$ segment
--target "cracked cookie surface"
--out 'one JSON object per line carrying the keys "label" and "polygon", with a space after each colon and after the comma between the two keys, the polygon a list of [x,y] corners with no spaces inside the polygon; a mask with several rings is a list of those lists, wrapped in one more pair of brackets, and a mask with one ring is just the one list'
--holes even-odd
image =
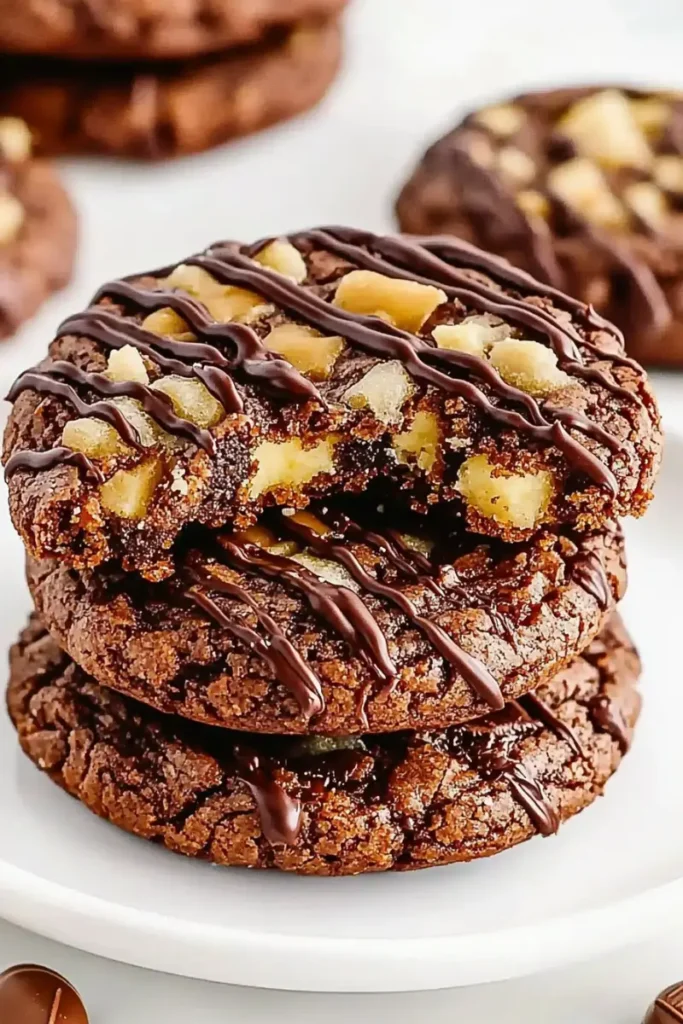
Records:
{"label": "cracked cookie surface", "polygon": [[0,116],[0,339],[11,336],[20,325],[34,314],[45,299],[53,292],[64,286],[70,279],[75,255],[77,230],[75,210],[51,165],[32,157],[32,139],[27,125],[18,118]]}
{"label": "cracked cookie surface", "polygon": [[683,93],[604,86],[560,89],[523,95],[474,112],[428,150],[398,199],[397,210],[401,227],[410,233],[451,232],[504,256],[550,285],[563,289],[596,308],[625,331],[627,350],[645,364],[683,365]]}
{"label": "cracked cookie surface", "polygon": [[96,684],[72,663],[34,618],[12,651],[7,704],[25,754],[57,783],[96,814],[141,837],[162,844],[172,851],[222,864],[326,875],[414,869],[490,856],[539,834],[548,835],[599,796],[627,750],[640,707],[636,684],[641,666],[622,624],[615,618],[579,659],[547,685],[492,717],[442,732],[393,734],[385,737],[295,739],[232,734],[163,717]]}
{"label": "cracked cookie surface", "polygon": [[642,514],[650,499],[662,444],[658,409],[643,371],[624,355],[619,333],[590,310],[465,243],[439,238],[416,241],[330,227],[246,245],[223,242],[177,266],[105,284],[86,311],[64,321],[44,363],[22,375],[9,392],[15,406],[6,429],[4,453],[13,521],[32,555],[58,558],[75,567],[95,566],[111,558],[156,580],[172,572],[168,550],[186,524],[249,526],[267,506],[303,507],[316,497],[364,491],[375,478],[386,486],[385,496],[405,494],[420,512],[441,501],[473,531],[516,542],[547,525],[568,524],[590,530],[619,515]]}
{"label": "cracked cookie surface", "polygon": [[174,575],[165,582],[148,583],[111,565],[78,572],[58,562],[27,560],[27,576],[37,610],[61,647],[98,681],[161,710],[214,725],[274,733],[339,733],[384,732],[408,728],[438,728],[481,715],[549,679],[593,639],[626,587],[622,532],[612,526],[593,534],[576,535],[542,532],[530,541],[510,546],[458,532],[449,536],[442,518],[425,527],[420,516],[372,513],[347,502],[345,515],[338,506],[297,513],[273,511],[258,526],[239,533],[198,531],[175,548]]}
{"label": "cracked cookie surface", "polygon": [[34,132],[41,155],[96,153],[156,160],[197,152],[255,132],[307,110],[322,98],[336,75],[341,57],[341,27],[337,20],[305,22],[289,29],[275,30],[258,43],[195,60],[100,64],[95,73],[89,64],[55,59],[4,56],[0,70],[0,108],[27,121]]}

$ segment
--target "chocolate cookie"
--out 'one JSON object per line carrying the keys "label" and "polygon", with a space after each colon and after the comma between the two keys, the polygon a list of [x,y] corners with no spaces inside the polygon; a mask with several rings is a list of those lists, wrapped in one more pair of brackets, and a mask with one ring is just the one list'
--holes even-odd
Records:
{"label": "chocolate cookie", "polygon": [[51,167],[45,162],[31,158],[31,134],[23,121],[10,117],[0,117],[0,339],[8,337],[35,312],[47,296],[67,283],[71,276],[76,246],[76,218],[71,202]]}
{"label": "chocolate cookie", "polygon": [[597,309],[625,330],[628,352],[648,364],[683,365],[683,93],[600,87],[556,90],[526,95],[473,113],[430,148],[400,195],[396,209],[403,230],[416,233],[451,232],[502,255],[550,285],[565,290]]}
{"label": "chocolate cookie", "polygon": [[620,335],[590,309],[543,286],[506,263],[453,239],[409,240],[332,227],[246,246],[224,242],[175,266],[103,285],[90,308],[63,323],[44,363],[21,376],[9,393],[15,404],[6,432],[4,450],[13,519],[30,552],[39,557],[58,557],[74,567],[93,566],[113,557],[157,580],[172,571],[166,552],[187,523],[250,525],[266,505],[304,506],[314,497],[364,491],[373,478],[384,478],[384,497],[405,492],[422,512],[442,501],[474,531],[517,542],[545,525],[571,523],[581,529],[599,528],[614,516],[644,512],[660,458],[661,430],[655,400],[642,370],[624,355]]}
{"label": "chocolate cookie", "polygon": [[320,100],[337,73],[341,52],[341,30],[337,21],[304,23],[291,30],[274,32],[259,44],[184,63],[90,65],[43,59],[3,57],[0,73],[0,108],[24,118],[35,133],[38,150],[44,154],[102,153],[151,159],[161,159],[206,149],[232,138],[247,135],[308,109]]}
{"label": "chocolate cookie", "polygon": [[4,52],[50,55],[91,60],[100,57],[122,59],[187,58],[258,40],[278,26],[287,26],[308,18],[334,15],[345,6],[346,0],[232,0],[120,0],[95,3],[90,0],[22,0],[21,5],[12,0],[0,0],[0,35]]}
{"label": "chocolate cookie", "polygon": [[356,733],[444,727],[494,710],[552,677],[593,639],[625,590],[623,539],[615,528],[573,538],[546,532],[513,547],[469,535],[447,536],[442,522],[428,531],[414,521],[402,524],[393,508],[390,529],[384,516],[350,516],[326,511],[270,515],[265,524],[240,534],[195,534],[175,550],[174,576],[164,583],[147,583],[107,566],[78,572],[58,562],[28,562],[28,578],[38,613],[59,644],[96,680],[161,710],[211,724],[270,733]]}
{"label": "chocolate cookie", "polygon": [[126,830],[178,852],[218,863],[326,875],[413,869],[490,856],[540,833],[547,835],[598,797],[626,751],[641,703],[635,688],[640,663],[620,622],[615,618],[597,641],[553,682],[494,716],[438,733],[397,733],[384,737],[295,739],[232,734],[163,717],[94,683],[61,652],[35,619],[12,652],[8,704],[23,750],[38,766],[94,812]]}

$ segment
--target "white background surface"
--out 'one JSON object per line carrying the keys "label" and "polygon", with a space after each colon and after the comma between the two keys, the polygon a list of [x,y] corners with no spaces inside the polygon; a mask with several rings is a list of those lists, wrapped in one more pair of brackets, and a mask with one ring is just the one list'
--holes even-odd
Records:
{"label": "white background surface", "polygon": [[[282,230],[335,221],[382,229],[391,227],[391,199],[425,143],[469,106],[497,95],[536,85],[604,79],[683,84],[683,14],[679,0],[576,0],[572,3],[487,0],[357,0],[349,18],[349,55],[340,84],[316,114],[258,137],[192,160],[151,168],[83,161],[64,168],[84,219],[78,279],[68,292],[49,305],[18,341],[0,353],[0,381],[4,386],[18,369],[41,354],[53,326],[62,316],[83,304],[103,278],[178,258],[222,235],[248,239]],[[638,1021],[656,990],[683,975],[682,927],[677,941],[612,956],[587,967],[486,988],[396,997],[309,996],[233,989],[151,974],[88,957],[0,924],[0,966],[25,959],[49,963],[69,976],[83,990],[94,1024],[141,1024],[155,1018],[167,1024],[281,1020],[437,1021],[505,1019],[506,1024],[524,1020],[558,1024]],[[679,386],[669,378],[664,385],[673,415]],[[589,938],[577,933],[577,945]]]}

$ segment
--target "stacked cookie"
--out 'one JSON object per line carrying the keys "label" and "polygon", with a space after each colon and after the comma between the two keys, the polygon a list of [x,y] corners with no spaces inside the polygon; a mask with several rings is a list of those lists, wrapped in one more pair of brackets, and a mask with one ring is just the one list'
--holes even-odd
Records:
{"label": "stacked cookie", "polygon": [[657,407],[642,369],[624,355],[620,334],[596,312],[465,243],[439,238],[416,241],[327,227],[248,245],[223,242],[175,266],[104,284],[88,309],[63,323],[46,359],[15,381],[4,451],[12,517],[27,549],[27,578],[37,611],[12,653],[8,705],[23,748],[31,759],[95,813],[175,851],[221,863],[328,875],[415,868],[491,855],[538,833],[549,834],[598,795],[626,752],[638,712],[638,658],[614,610],[625,589],[625,557],[617,517],[645,511],[659,462],[661,434]]}
{"label": "stacked cookie", "polygon": [[341,51],[340,12],[347,0],[264,0],[255,5],[249,0],[198,0],[152,4],[123,0],[94,5],[88,0],[15,3],[5,0],[0,3],[0,38],[4,52],[0,61],[0,109],[28,121],[42,153],[103,153],[157,159],[201,150],[260,129],[308,109],[321,99],[337,72]]}
{"label": "stacked cookie", "polygon": [[398,199],[397,210],[402,230],[418,233],[451,232],[504,256],[542,280],[594,306],[625,331],[629,352],[646,364],[683,366],[683,248],[680,229],[683,206],[683,92],[594,87],[561,89],[525,95],[473,112],[428,150]]}

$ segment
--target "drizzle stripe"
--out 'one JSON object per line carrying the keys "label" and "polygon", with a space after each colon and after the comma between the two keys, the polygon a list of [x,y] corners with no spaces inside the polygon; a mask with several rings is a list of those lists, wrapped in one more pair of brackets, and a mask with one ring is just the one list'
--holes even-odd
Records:
{"label": "drizzle stripe", "polygon": [[[216,451],[215,440],[210,432],[175,414],[171,399],[166,395],[138,382],[128,381],[113,381],[103,374],[88,372],[68,361],[57,361],[41,371],[41,386],[45,386],[45,380],[64,376],[73,383],[80,384],[101,394],[116,397],[129,397],[139,402],[145,412],[166,431],[174,435],[183,437],[215,457]],[[102,405],[107,405],[119,415],[124,415],[113,403],[97,403],[93,405],[83,405],[74,390],[67,400],[85,416],[101,416]],[[10,393],[11,401],[21,392],[35,387],[35,374],[30,371],[15,382]]]}
{"label": "drizzle stripe", "polygon": [[385,637],[371,613],[360,597],[347,587],[334,585],[320,579],[307,569],[291,559],[271,554],[251,544],[239,542],[233,538],[223,538],[220,544],[223,556],[236,568],[249,572],[259,571],[272,578],[286,580],[304,595],[315,612],[322,616],[358,653],[381,682],[387,684],[396,677],[396,669],[389,655]]}
{"label": "drizzle stripe", "polygon": [[96,465],[83,453],[60,446],[46,451],[21,450],[16,452],[9,458],[5,467],[5,479],[9,479],[15,472],[24,469],[35,471],[50,469],[58,465],[73,465],[94,478],[95,482],[100,484],[104,482],[104,475]]}
{"label": "drizzle stripe", "polygon": [[[201,267],[223,282],[254,290],[323,331],[335,335],[341,335],[364,350],[376,355],[400,360],[414,379],[465,399],[502,425],[527,433],[536,440],[560,448],[570,463],[616,495],[619,488],[613,473],[579,442],[570,436],[558,418],[559,414],[573,426],[581,426],[572,410],[552,410],[557,422],[549,422],[543,417],[539,404],[533,400],[533,423],[518,412],[497,406],[475,385],[468,381],[453,377],[430,365],[433,361],[470,369],[475,361],[483,366],[483,360],[461,353],[438,349],[376,317],[354,314],[330,304],[278,274],[266,271],[241,254],[223,249],[190,258],[187,263]],[[513,389],[518,401],[525,404],[530,397],[518,389]],[[589,429],[603,436],[602,428],[592,424]],[[494,370],[494,376],[508,390]]]}
{"label": "drizzle stripe", "polygon": [[423,632],[441,656],[460,672],[476,694],[495,710],[503,709],[505,703],[499,685],[483,664],[470,656],[435,622],[418,613],[412,601],[397,588],[381,583],[365,570],[353,552],[343,544],[333,542],[322,537],[309,527],[287,517],[281,517],[285,529],[304,540],[307,545],[325,557],[334,559],[344,566],[365,590],[392,603]]}
{"label": "drizzle stripe", "polygon": [[[297,701],[307,720],[324,711],[325,703],[320,681],[269,614],[263,611],[243,587],[219,578],[205,570],[193,567],[189,571],[189,577],[194,586],[186,590],[187,596],[213,619],[219,625],[256,652],[267,662],[276,676],[290,691]],[[252,628],[236,622],[205,593],[206,588],[236,599],[253,610],[268,636],[269,644]]]}

